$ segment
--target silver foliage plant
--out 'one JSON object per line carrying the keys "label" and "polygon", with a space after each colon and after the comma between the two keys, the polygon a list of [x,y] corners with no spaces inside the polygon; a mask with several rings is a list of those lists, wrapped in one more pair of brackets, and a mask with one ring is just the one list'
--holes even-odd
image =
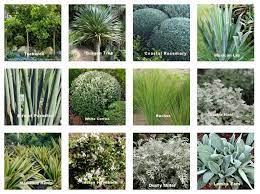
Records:
{"label": "silver foliage plant", "polygon": [[211,83],[205,82],[202,86],[198,85],[198,124],[201,125],[253,125],[254,121],[254,105],[247,105],[242,98],[242,92],[241,94],[242,89],[238,88],[226,87],[218,78]]}
{"label": "silver foliage plant", "polygon": [[218,134],[212,133],[210,134],[204,134],[204,135],[201,141],[198,141],[198,158],[197,162],[198,168],[198,174],[199,178],[198,183],[198,189],[202,188],[207,184],[219,189],[226,187],[233,188],[231,189],[248,188],[253,189],[254,179],[254,157],[253,153],[254,147],[254,133],[240,134],[237,138],[234,133],[229,139],[225,138],[221,138]]}
{"label": "silver foliage plant", "polygon": [[[189,139],[179,134],[177,135],[173,135],[170,139],[158,138],[153,137],[147,140],[140,140],[136,143],[137,147],[134,148],[133,167],[134,181],[135,189],[188,189],[190,184],[190,146]],[[155,186],[161,185],[161,188]]]}

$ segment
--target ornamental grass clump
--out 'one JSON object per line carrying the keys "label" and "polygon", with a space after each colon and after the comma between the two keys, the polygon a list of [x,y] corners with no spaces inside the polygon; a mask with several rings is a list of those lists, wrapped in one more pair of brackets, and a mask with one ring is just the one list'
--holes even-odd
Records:
{"label": "ornamental grass clump", "polygon": [[206,188],[219,189],[253,189],[254,185],[254,133],[242,134],[225,134],[228,138],[220,136],[219,134],[212,133],[210,134],[204,134],[201,140],[198,141],[198,158],[197,162],[198,166],[198,189]]}
{"label": "ornamental grass clump", "polygon": [[149,70],[140,69],[134,72],[134,114],[139,113],[143,114],[148,125],[154,125],[167,124],[178,125],[188,125],[190,122],[190,80],[189,75],[186,71],[170,70],[149,69]]}
{"label": "ornamental grass clump", "polygon": [[99,71],[91,71],[80,74],[72,83],[71,86],[70,99],[70,103],[73,111],[78,115],[84,118],[93,118],[95,119],[104,116],[104,112],[108,107],[112,103],[116,101],[120,100],[121,94],[121,88],[119,83],[116,78],[107,73]]}
{"label": "ornamental grass clump", "polygon": [[190,179],[190,145],[188,137],[182,137],[182,134],[173,135],[169,138],[161,138],[160,135],[154,134],[147,138],[138,140],[135,145],[134,150],[133,163],[134,185],[134,189],[189,189]]}

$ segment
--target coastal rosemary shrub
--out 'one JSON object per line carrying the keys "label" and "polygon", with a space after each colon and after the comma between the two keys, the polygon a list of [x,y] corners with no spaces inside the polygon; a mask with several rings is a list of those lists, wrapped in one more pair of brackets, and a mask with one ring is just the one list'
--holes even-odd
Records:
{"label": "coastal rosemary shrub", "polygon": [[164,56],[168,59],[166,60],[179,61],[189,61],[190,59],[190,20],[189,18],[177,17],[178,18],[173,18],[167,19],[162,22],[158,26],[153,29],[153,32],[150,39],[151,39],[152,46],[156,49],[158,49],[163,52],[172,52],[172,54]]}
{"label": "coastal rosemary shrub", "polygon": [[85,118],[92,118],[96,119],[96,118],[104,116],[104,110],[106,110],[110,104],[120,99],[121,95],[121,88],[119,83],[116,78],[107,73],[99,71],[91,71],[80,74],[75,80],[74,79],[71,85],[70,98],[70,102],[72,109],[76,114]]}
{"label": "coastal rosemary shrub", "polygon": [[125,139],[124,135],[120,134],[70,134],[69,155],[69,179],[70,189],[125,189]]}
{"label": "coastal rosemary shrub", "polygon": [[[173,135],[169,138],[160,138],[160,135],[154,134],[148,138],[144,139],[140,139],[135,143],[134,152],[133,166],[134,182],[134,189],[189,189],[190,181],[190,148],[189,139],[186,137],[182,137],[182,134]],[[157,186],[161,184],[161,188]]]}
{"label": "coastal rosemary shrub", "polygon": [[151,8],[144,8],[146,9],[141,9],[134,11],[133,15],[133,19],[134,27],[133,25],[135,35],[139,35],[143,37],[144,38],[149,38],[150,34],[151,34],[154,27],[159,24],[164,20],[168,18],[167,14],[157,9]]}

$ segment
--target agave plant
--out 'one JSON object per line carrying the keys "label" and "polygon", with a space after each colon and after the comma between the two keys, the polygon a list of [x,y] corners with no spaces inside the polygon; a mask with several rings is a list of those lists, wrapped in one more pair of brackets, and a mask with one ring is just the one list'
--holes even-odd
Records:
{"label": "agave plant", "polygon": [[233,134],[229,140],[225,138],[221,138],[218,134],[212,133],[208,135],[206,133],[201,140],[202,141],[198,141],[198,175],[200,177],[198,181],[198,187],[199,189],[203,188],[206,184],[215,185],[215,187],[220,188],[225,186],[229,186],[233,189],[237,189],[244,185],[246,185],[253,190],[254,178],[254,158],[253,154],[254,144],[254,134],[250,133],[246,135],[246,140],[242,133],[236,139],[236,134]]}
{"label": "agave plant", "polygon": [[60,124],[61,116],[61,70],[55,69],[49,70],[51,69],[6,69],[4,74],[5,86],[5,124],[12,125],[56,125]]}
{"label": "agave plant", "polygon": [[249,60],[245,58],[252,53],[253,49],[252,42],[254,40],[250,40],[249,35],[253,33],[251,29],[246,32],[242,32],[242,27],[243,25],[241,17],[243,15],[239,15],[236,22],[234,22],[233,15],[233,5],[226,5],[222,7],[218,5],[215,5],[202,17],[198,23],[198,28],[201,35],[204,43],[207,48],[210,55],[204,55],[208,57],[207,61],[208,60],[225,61],[236,61]]}
{"label": "agave plant", "polygon": [[111,7],[103,6],[89,5],[79,9],[79,11],[74,18],[72,25],[72,36],[75,37],[73,44],[83,44],[90,43],[94,44],[94,48],[96,49],[97,56],[95,60],[100,61],[100,52],[101,46],[103,42],[109,42],[120,43],[123,35],[122,24],[120,21],[119,16],[113,11]]}

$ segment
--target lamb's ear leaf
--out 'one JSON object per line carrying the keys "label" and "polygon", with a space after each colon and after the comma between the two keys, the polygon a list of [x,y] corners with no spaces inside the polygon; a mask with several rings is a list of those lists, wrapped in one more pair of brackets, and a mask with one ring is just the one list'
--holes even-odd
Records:
{"label": "lamb's ear leaf", "polygon": [[208,183],[210,180],[214,175],[215,174],[209,171],[205,173],[204,173],[203,177],[203,181],[204,183]]}
{"label": "lamb's ear leaf", "polygon": [[248,179],[246,174],[245,173],[242,168],[239,168],[238,171],[241,177],[247,184],[250,188],[251,189],[253,189]]}
{"label": "lamb's ear leaf", "polygon": [[254,133],[249,133],[247,136],[246,141],[246,145],[250,145],[249,146],[254,142]]}
{"label": "lamb's ear leaf", "polygon": [[220,172],[220,168],[218,164],[212,161],[209,161],[208,163],[209,169],[210,169],[212,173],[217,174],[221,173]]}

